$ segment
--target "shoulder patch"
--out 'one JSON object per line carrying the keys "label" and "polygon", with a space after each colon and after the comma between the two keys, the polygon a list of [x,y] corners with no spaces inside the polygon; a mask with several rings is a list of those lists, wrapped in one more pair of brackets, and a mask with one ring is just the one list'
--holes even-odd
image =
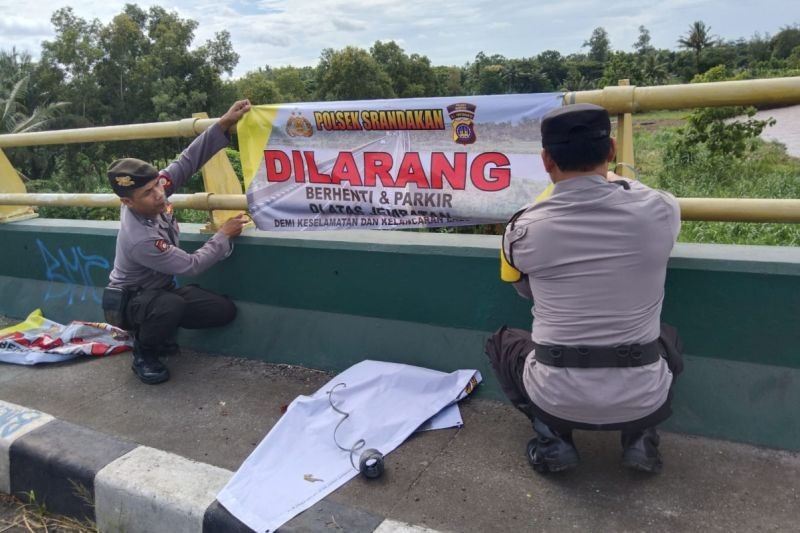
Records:
{"label": "shoulder patch", "polygon": [[166,173],[162,173],[158,176],[159,182],[159,183],[163,188],[167,189],[172,188],[173,183],[172,182],[168,175],[164,174]]}
{"label": "shoulder patch", "polygon": [[159,251],[163,252],[167,250],[169,246],[169,244],[163,239],[159,239],[155,241],[155,246]]}

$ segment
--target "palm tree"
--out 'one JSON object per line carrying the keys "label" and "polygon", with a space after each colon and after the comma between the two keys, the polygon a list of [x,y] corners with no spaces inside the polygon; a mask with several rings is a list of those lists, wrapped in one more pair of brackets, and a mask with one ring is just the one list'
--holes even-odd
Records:
{"label": "palm tree", "polygon": [[659,59],[653,51],[644,56],[640,64],[640,71],[642,79],[645,85],[657,85],[665,83],[669,77],[666,63],[659,62]]}
{"label": "palm tree", "polygon": [[678,42],[683,48],[694,50],[695,58],[695,63],[696,73],[700,73],[700,57],[703,49],[713,46],[716,41],[716,37],[710,34],[711,26],[706,26],[704,22],[700,21],[695,21],[685,36],[680,38]]}
{"label": "palm tree", "polygon": [[17,81],[6,95],[0,95],[0,132],[9,133],[22,133],[36,131],[44,128],[60,115],[62,110],[68,106],[69,102],[59,102],[46,104],[36,107],[30,115],[21,102],[25,95],[30,76],[26,75]]}

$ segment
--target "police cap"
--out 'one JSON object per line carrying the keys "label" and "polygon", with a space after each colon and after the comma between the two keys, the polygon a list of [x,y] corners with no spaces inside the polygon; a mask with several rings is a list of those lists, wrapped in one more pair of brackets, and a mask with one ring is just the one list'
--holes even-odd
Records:
{"label": "police cap", "polygon": [[601,139],[609,137],[611,128],[609,114],[604,108],[593,104],[574,104],[561,107],[546,114],[541,123],[542,146]]}
{"label": "police cap", "polygon": [[116,159],[109,167],[107,173],[110,184],[115,193],[121,196],[126,196],[132,191],[145,185],[158,176],[159,172],[155,167],[144,161],[133,158]]}

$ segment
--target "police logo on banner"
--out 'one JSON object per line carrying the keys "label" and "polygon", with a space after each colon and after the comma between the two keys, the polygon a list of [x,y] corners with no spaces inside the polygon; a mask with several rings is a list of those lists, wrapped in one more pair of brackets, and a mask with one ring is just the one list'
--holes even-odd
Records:
{"label": "police logo on banner", "polygon": [[286,123],[286,133],[291,137],[311,137],[313,134],[313,130],[312,125],[308,119],[303,116],[301,112],[292,112]]}
{"label": "police logo on banner", "polygon": [[453,139],[456,143],[465,145],[472,144],[476,142],[475,126],[473,121],[476,109],[475,105],[467,103],[456,103],[447,107],[448,113],[452,121]]}

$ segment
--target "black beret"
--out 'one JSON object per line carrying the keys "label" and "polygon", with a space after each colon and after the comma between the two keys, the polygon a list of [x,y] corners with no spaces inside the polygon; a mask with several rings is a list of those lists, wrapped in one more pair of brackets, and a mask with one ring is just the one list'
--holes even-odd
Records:
{"label": "black beret", "polygon": [[116,159],[109,167],[107,173],[110,185],[117,195],[124,195],[131,191],[139,188],[145,185],[157,177],[159,173],[155,167],[144,161],[133,158]]}
{"label": "black beret", "polygon": [[541,124],[542,145],[566,144],[575,141],[592,140],[610,137],[611,124],[608,112],[602,107],[592,104],[574,104],[561,107],[546,114],[543,118]]}

